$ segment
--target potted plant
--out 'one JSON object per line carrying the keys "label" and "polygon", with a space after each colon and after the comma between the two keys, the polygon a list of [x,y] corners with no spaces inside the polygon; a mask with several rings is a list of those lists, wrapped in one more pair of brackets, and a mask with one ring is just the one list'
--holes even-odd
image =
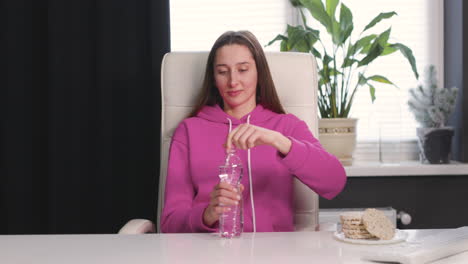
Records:
{"label": "potted plant", "polygon": [[456,98],[458,90],[456,87],[448,88],[437,88],[436,71],[435,66],[431,65],[426,69],[424,85],[420,85],[416,88],[410,89],[410,98],[408,102],[408,106],[413,113],[416,120],[420,123],[421,127],[417,128],[418,144],[420,151],[420,162],[434,164],[449,163],[449,157],[452,138],[454,131],[453,127],[446,126],[447,121],[455,106]]}
{"label": "potted plant", "polygon": [[[312,53],[317,60],[318,71],[319,75],[318,105],[321,119],[319,121],[319,139],[325,149],[337,156],[344,165],[352,165],[352,156],[356,143],[355,127],[357,119],[349,118],[356,92],[364,87],[368,88],[372,103],[376,98],[376,84],[394,85],[389,79],[382,75],[366,75],[367,66],[378,58],[398,51],[407,59],[416,78],[418,78],[416,62],[411,49],[401,43],[389,43],[391,27],[379,34],[372,34],[367,31],[383,20],[388,19],[395,15],[395,12],[381,13],[368,23],[360,33],[357,40],[353,41],[351,35],[354,29],[352,12],[346,5],[338,0],[326,0],[325,6],[321,0],[291,0],[292,4],[299,9],[302,19],[302,25],[295,26],[287,25],[286,35],[278,34],[268,45],[281,40],[280,51],[295,51]],[[304,7],[325,29],[321,31],[312,28],[307,24],[306,17],[303,12]],[[328,35],[332,41],[331,45],[326,46],[322,40],[322,32]]]}

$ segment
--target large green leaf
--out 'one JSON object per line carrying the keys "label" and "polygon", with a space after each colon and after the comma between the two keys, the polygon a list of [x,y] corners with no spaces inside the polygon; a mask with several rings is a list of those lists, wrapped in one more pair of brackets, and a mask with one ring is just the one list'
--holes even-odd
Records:
{"label": "large green leaf", "polygon": [[288,46],[288,42],[286,40],[282,40],[284,41],[281,41],[280,46],[280,51],[282,52],[289,51]]}
{"label": "large green leaf", "polygon": [[355,59],[347,58],[345,58],[341,67],[344,68],[352,66],[354,63],[358,63],[359,61]]}
{"label": "large green leaf", "polygon": [[373,104],[376,98],[375,93],[376,90],[374,86],[368,83],[367,85],[369,86],[369,90],[372,102]]}
{"label": "large green leaf", "polygon": [[[361,49],[360,53],[363,54],[368,54],[371,47],[373,43],[373,40],[378,36],[374,34],[367,36],[358,41],[356,44],[357,46],[359,41],[360,42],[362,39],[362,42],[360,43],[359,44]],[[359,51],[359,47],[355,50],[358,51]]]}
{"label": "large green leaf", "polygon": [[387,44],[387,45],[384,49],[384,50],[381,55],[382,56],[388,55],[393,53],[397,51],[398,49],[391,47],[391,44]]}
{"label": "large green leaf", "polygon": [[328,65],[333,59],[332,57],[325,53],[323,60],[323,64],[326,65]]}
{"label": "large green leaf", "polygon": [[392,28],[389,28],[378,36],[375,41],[379,43],[383,48],[389,44],[387,43],[390,35],[391,29]]}
{"label": "large green leaf", "polygon": [[378,44],[372,48],[371,49],[366,57],[365,57],[358,63],[358,67],[364,66],[367,65],[378,57],[383,52],[384,48],[379,44]]}
{"label": "large green leaf", "polygon": [[395,15],[397,15],[397,13],[395,12],[389,12],[385,13],[381,13],[377,16],[364,28],[363,32],[370,28],[374,26],[381,21],[381,20],[390,18]]}
{"label": "large green leaf", "polygon": [[317,20],[326,28],[328,32],[332,34],[332,25],[331,23],[332,21],[330,17],[327,13],[323,4],[321,0],[300,0],[303,6],[307,8],[312,16]]}
{"label": "large green leaf", "polygon": [[341,43],[340,38],[341,40],[341,35],[340,24],[336,21],[333,20],[331,23],[332,37],[333,43],[339,46]]}
{"label": "large green leaf", "polygon": [[393,83],[385,77],[380,75],[374,75],[369,77],[366,79],[382,83],[394,85],[394,83]]}
{"label": "large green leaf", "polygon": [[339,0],[326,0],[326,11],[329,17],[333,20],[335,19],[335,13],[337,6],[339,2]]}
{"label": "large green leaf", "polygon": [[363,37],[364,38],[359,39],[354,45],[351,45],[348,47],[347,56],[348,57],[354,56],[356,53],[361,51],[362,48],[364,50],[366,47],[367,49],[366,53],[368,52],[370,48],[370,44],[372,40],[373,40],[378,36],[374,34]]}
{"label": "large green leaf", "polygon": [[300,33],[304,30],[302,30],[301,26],[292,26],[288,24],[287,26],[287,30],[286,30],[288,38],[287,47],[288,50],[291,50],[295,48],[296,43],[303,39],[303,34]]}
{"label": "large green leaf", "polygon": [[365,57],[358,63],[358,67],[364,66],[367,65],[381,55],[384,49],[384,48],[387,44],[388,39],[391,31],[391,27],[389,29],[380,34],[374,41],[371,46],[369,52],[366,57]]}
{"label": "large green leaf", "polygon": [[308,52],[309,50],[309,46],[307,42],[306,41],[306,36],[305,38],[306,33],[303,27],[301,26],[292,26],[288,25],[287,29],[287,33],[289,38],[287,50],[295,50],[301,52]]}
{"label": "large green leaf", "polygon": [[403,44],[399,43],[394,43],[396,44],[391,44],[390,47],[398,49],[402,53],[404,57],[406,57],[410,64],[412,68],[412,70],[417,80],[419,77],[419,75],[417,71],[416,63],[412,50]]}
{"label": "large green leaf", "polygon": [[320,38],[319,35],[319,31],[317,30],[315,30],[309,27],[306,27],[306,39],[309,43],[310,47],[311,50],[313,46]]}
{"label": "large green leaf", "polygon": [[282,51],[285,50],[285,51],[294,50],[301,52],[309,52],[313,50],[313,45],[318,41],[319,31],[310,28],[306,29],[300,25],[299,26],[295,26],[287,25],[287,33],[288,37],[286,38],[285,36],[279,35],[268,44],[269,45],[275,41],[282,40]]}
{"label": "large green leaf", "polygon": [[313,48],[312,49],[311,51],[312,53],[316,58],[321,59],[322,57],[320,53],[317,49]]}
{"label": "large green leaf", "polygon": [[341,5],[340,12],[340,33],[340,44],[344,43],[352,33],[354,27],[353,24],[353,18],[352,14],[350,10],[347,6],[342,3]]}
{"label": "large green leaf", "polygon": [[286,41],[286,42],[288,41],[288,37],[284,36],[285,35],[278,34],[274,39],[269,42],[266,46],[269,46],[273,44],[274,42],[279,41]]}
{"label": "large green leaf", "polygon": [[340,38],[341,32],[340,25],[336,19],[335,13],[339,0],[326,0],[326,12],[328,16],[330,19],[330,26],[331,27],[326,30],[331,34],[333,43],[337,45],[340,45]]}
{"label": "large green leaf", "polygon": [[305,37],[302,33],[304,32],[297,32],[297,34],[292,35],[291,38],[290,46],[292,50],[300,52],[307,53],[310,51],[309,44],[306,42]]}
{"label": "large green leaf", "polygon": [[330,83],[330,69],[329,64],[332,60],[333,62],[333,58],[326,53],[325,53],[323,58],[322,61],[322,70],[319,71],[319,77],[320,75],[323,80],[323,83],[326,84]]}

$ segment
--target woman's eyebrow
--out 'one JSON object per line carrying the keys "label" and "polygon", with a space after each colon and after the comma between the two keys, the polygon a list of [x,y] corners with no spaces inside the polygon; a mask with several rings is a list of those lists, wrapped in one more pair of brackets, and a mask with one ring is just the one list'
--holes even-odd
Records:
{"label": "woman's eyebrow", "polygon": [[[240,65],[249,64],[251,63],[246,61],[245,62],[241,62],[235,64],[237,65]],[[228,65],[226,64],[221,64],[223,63],[219,64],[216,64],[215,67],[219,67],[222,66],[228,67]]]}

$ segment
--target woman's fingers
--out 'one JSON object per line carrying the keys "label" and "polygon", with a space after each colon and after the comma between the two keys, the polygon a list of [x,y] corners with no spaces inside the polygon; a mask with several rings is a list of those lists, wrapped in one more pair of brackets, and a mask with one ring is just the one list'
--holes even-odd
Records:
{"label": "woman's fingers", "polygon": [[256,135],[256,130],[253,126],[249,126],[246,130],[243,131],[242,135],[239,136],[235,142],[241,149],[247,149],[251,148],[255,146],[255,139],[252,139],[252,137],[255,133]]}
{"label": "woman's fingers", "polygon": [[236,128],[228,134],[225,144],[227,152],[228,151],[232,148],[232,137],[234,133],[239,127]]}
{"label": "woman's fingers", "polygon": [[214,194],[219,195],[219,192],[223,190],[229,192],[237,192],[236,188],[235,188],[230,184],[226,182],[221,182],[215,186],[211,194],[213,194],[212,196],[212,198]]}
{"label": "woman's fingers", "polygon": [[237,205],[240,199],[241,198],[239,194],[225,191],[226,190],[221,190],[223,191],[216,191],[213,195],[210,203],[215,206],[220,205]]}
{"label": "woman's fingers", "polygon": [[239,191],[229,184],[225,182],[221,182],[215,186],[210,194],[211,199],[209,205],[204,213],[203,217],[205,224],[210,226],[215,223],[218,219],[220,215],[231,210],[230,205],[236,205],[236,201],[238,203],[241,198],[241,195],[245,188],[243,184],[239,184]]}
{"label": "woman's fingers", "polygon": [[216,206],[231,206],[238,205],[239,201],[240,200],[234,199],[232,199],[224,197],[218,197],[211,200],[211,205]]}
{"label": "woman's fingers", "polygon": [[210,204],[214,206],[217,206],[221,204],[224,205],[236,205],[241,198],[241,197],[237,190],[229,184],[225,182],[222,182],[215,186],[215,187],[211,194]]}
{"label": "woman's fingers", "polygon": [[216,206],[218,207],[214,207],[214,210],[215,212],[218,216],[225,212],[227,212],[231,210],[231,208],[230,207]]}
{"label": "woman's fingers", "polygon": [[218,183],[215,187],[215,191],[217,189],[224,189],[232,191],[236,191],[236,189],[230,184],[226,182],[222,182]]}
{"label": "woman's fingers", "polygon": [[228,150],[229,150],[233,147],[231,146],[234,145],[234,147],[238,147],[239,149],[239,145],[237,144],[238,139],[244,132],[246,130],[249,128],[247,124],[241,124],[230,132],[228,135],[226,143],[227,149]]}
{"label": "woman's fingers", "polygon": [[228,151],[233,146],[242,149],[246,149],[248,148],[246,143],[250,135],[251,135],[255,132],[257,127],[249,124],[242,124],[237,127],[230,133],[229,134],[227,138],[226,144],[225,144]]}
{"label": "woman's fingers", "polygon": [[222,214],[231,210],[230,207],[217,206],[209,205],[206,209],[203,215],[203,220],[206,225],[211,226],[216,222],[217,222],[221,214]]}
{"label": "woman's fingers", "polygon": [[232,139],[231,140],[235,147],[242,149],[244,149],[246,148],[245,144],[245,140],[249,135],[253,133],[255,129],[251,126],[246,124],[242,124],[244,125],[241,125],[233,131]]}
{"label": "woman's fingers", "polygon": [[241,124],[233,130],[229,134],[225,143],[226,149],[229,150],[234,146],[243,149],[247,149],[252,148],[259,145],[273,145],[275,140],[277,132],[250,124]]}
{"label": "woman's fingers", "polygon": [[246,143],[247,148],[252,148],[256,146],[256,145],[260,145],[262,143],[260,139],[261,136],[259,131],[255,131],[247,138],[246,139]]}

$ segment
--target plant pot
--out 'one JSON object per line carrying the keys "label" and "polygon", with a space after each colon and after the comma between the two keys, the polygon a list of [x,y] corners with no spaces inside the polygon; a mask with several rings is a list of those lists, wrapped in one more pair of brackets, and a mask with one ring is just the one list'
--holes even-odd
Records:
{"label": "plant pot", "polygon": [[451,143],[454,132],[453,127],[445,127],[441,128],[417,128],[418,144],[420,151],[420,160],[422,163],[439,164],[444,164],[449,163],[449,156],[451,149]]}
{"label": "plant pot", "polygon": [[353,161],[353,154],[356,147],[356,129],[357,119],[353,118],[323,118],[319,120],[319,140],[325,150],[337,157],[344,166],[352,165]]}

